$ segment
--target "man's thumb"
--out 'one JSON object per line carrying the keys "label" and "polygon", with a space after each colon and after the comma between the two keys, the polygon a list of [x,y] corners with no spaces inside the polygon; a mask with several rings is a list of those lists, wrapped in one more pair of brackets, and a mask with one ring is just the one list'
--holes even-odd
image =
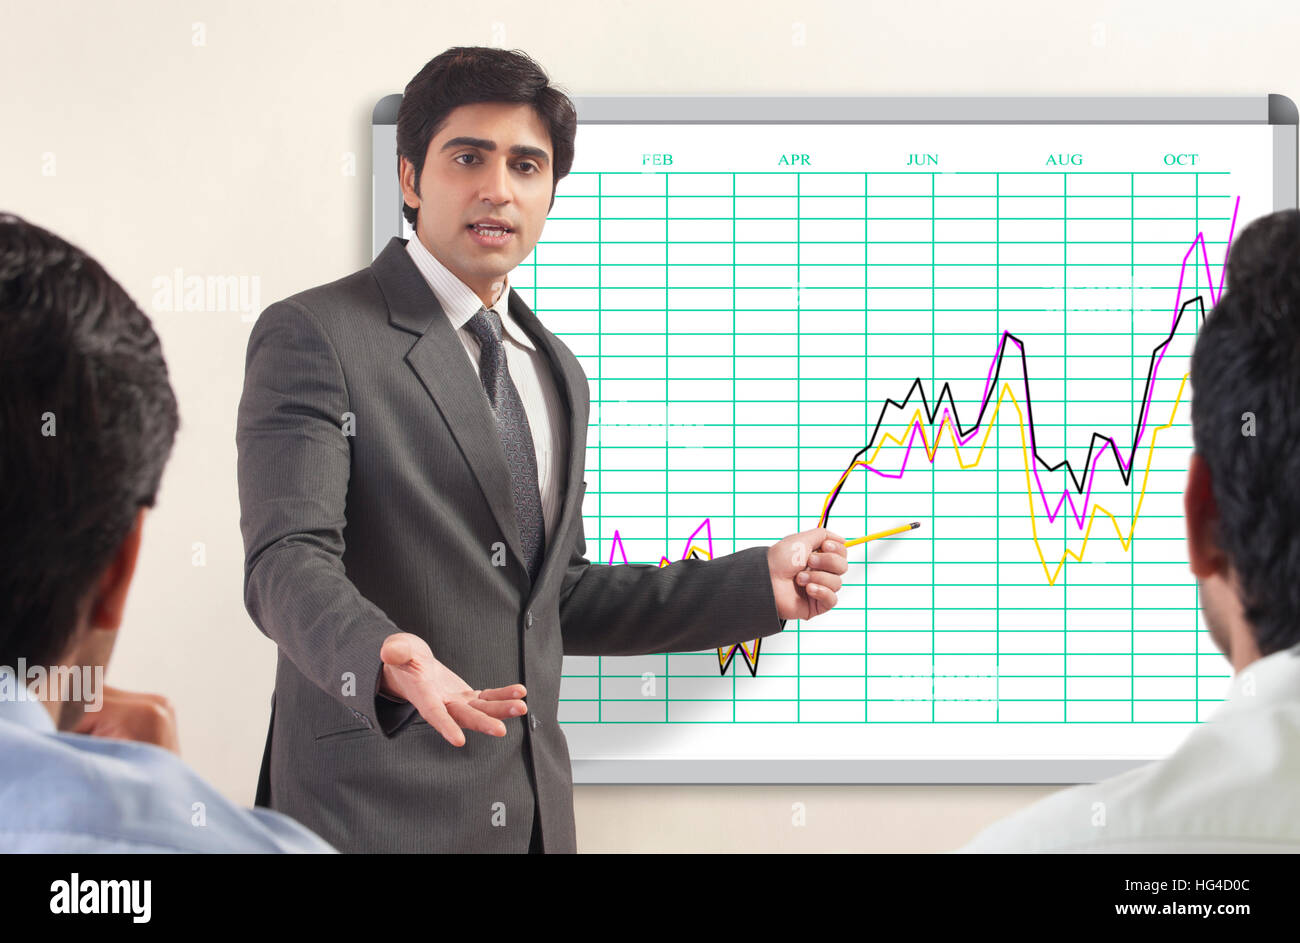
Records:
{"label": "man's thumb", "polygon": [[395,667],[401,667],[406,665],[416,658],[419,653],[417,644],[418,638],[408,633],[397,633],[386,638],[381,648],[380,656],[383,663]]}

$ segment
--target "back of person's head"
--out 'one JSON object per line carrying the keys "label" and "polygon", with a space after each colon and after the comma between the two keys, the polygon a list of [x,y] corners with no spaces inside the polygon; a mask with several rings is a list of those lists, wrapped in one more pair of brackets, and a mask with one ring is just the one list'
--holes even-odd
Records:
{"label": "back of person's head", "polygon": [[[552,142],[553,208],[556,184],[570,172],[574,160],[577,112],[570,98],[550,81],[542,66],[522,51],[487,47],[452,47],[430,60],[406,86],[398,112],[396,132],[397,154],[414,164],[416,194],[431,139],[438,134],[452,110],[463,105],[493,102],[531,105],[547,129]],[[414,228],[419,209],[403,204],[403,215]]]}
{"label": "back of person's head", "polygon": [[94,259],[59,237],[16,216],[0,213],[0,665],[14,666],[20,656],[30,664],[53,665],[73,641],[84,602],[130,532],[141,507],[152,507],[180,420],[159,341],[148,318]]}
{"label": "back of person's head", "polygon": [[1251,624],[1261,656],[1282,650],[1300,642],[1300,210],[1286,210],[1258,219],[1236,236],[1229,254],[1225,290],[1199,331],[1192,359],[1192,423],[1195,448],[1209,468],[1218,519],[1212,533],[1236,575],[1245,617]]}

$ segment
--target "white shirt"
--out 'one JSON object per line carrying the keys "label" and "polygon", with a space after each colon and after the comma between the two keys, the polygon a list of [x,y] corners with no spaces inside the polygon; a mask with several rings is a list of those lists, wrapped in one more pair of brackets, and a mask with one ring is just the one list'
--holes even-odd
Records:
{"label": "white shirt", "polygon": [[1300,852],[1300,646],[1263,657],[1247,666],[1232,679],[1227,699],[1168,757],[1104,781],[1067,788],[986,828],[958,852]]}
{"label": "white shirt", "polygon": [[[539,349],[508,311],[509,283],[504,278],[501,290],[491,307],[501,317],[508,370],[525,409],[535,449],[546,540],[550,541],[560,511],[564,490],[569,446],[567,414],[546,353]],[[440,303],[452,326],[456,330],[477,375],[479,371],[480,347],[475,336],[465,325],[483,304],[477,294],[433,256],[417,237],[407,240],[408,253]]]}

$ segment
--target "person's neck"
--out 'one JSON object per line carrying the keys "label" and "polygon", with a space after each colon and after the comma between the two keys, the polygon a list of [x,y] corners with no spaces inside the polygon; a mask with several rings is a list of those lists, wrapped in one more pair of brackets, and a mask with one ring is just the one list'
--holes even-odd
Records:
{"label": "person's neck", "polygon": [[116,637],[116,630],[87,630],[87,610],[83,610],[82,618],[74,642],[57,660],[56,674],[47,681],[41,701],[59,731],[67,731],[78,725],[87,711],[101,710],[106,692],[104,678]]}
{"label": "person's neck", "polygon": [[1243,621],[1230,627],[1228,634],[1228,650],[1225,655],[1232,666],[1235,673],[1239,673],[1248,666],[1262,657],[1251,626]]}
{"label": "person's neck", "polygon": [[508,288],[508,272],[497,276],[490,276],[482,281],[468,278],[448,265],[417,233],[416,237],[425,250],[449,272],[469,288],[482,303],[486,307],[492,307]]}
{"label": "person's neck", "polygon": [[485,307],[491,307],[496,304],[504,292],[508,290],[506,283],[506,277],[502,276],[499,280],[493,282],[486,293],[480,292],[475,292],[483,303]]}
{"label": "person's neck", "polygon": [[47,697],[42,700],[42,705],[50,715],[57,730],[59,728],[63,715],[63,701],[59,699]]}
{"label": "person's neck", "polygon": [[484,307],[492,308],[508,288],[506,284],[507,276],[503,275],[493,278],[485,284],[477,284],[458,273],[448,267],[449,271],[472,291]]}
{"label": "person's neck", "polygon": [[1237,673],[1262,657],[1256,638],[1254,627],[1246,615],[1241,584],[1235,570],[1230,569],[1198,581],[1202,610],[1213,641]]}
{"label": "person's neck", "polygon": [[39,702],[50,717],[56,729],[64,730],[78,722],[88,702],[94,703],[102,697],[102,683],[103,668],[78,664],[60,663],[49,667],[41,666],[37,675],[35,666],[25,668],[25,677],[11,672],[14,687],[22,686],[26,700]]}
{"label": "person's neck", "polygon": [[25,664],[22,659],[18,659],[16,665],[0,672],[4,679],[0,686],[6,698],[29,701],[38,701],[50,716],[57,729],[63,715],[63,701],[58,691],[50,691],[50,677],[61,677],[66,666],[56,665],[51,673],[42,665],[40,677],[33,677],[33,669]]}

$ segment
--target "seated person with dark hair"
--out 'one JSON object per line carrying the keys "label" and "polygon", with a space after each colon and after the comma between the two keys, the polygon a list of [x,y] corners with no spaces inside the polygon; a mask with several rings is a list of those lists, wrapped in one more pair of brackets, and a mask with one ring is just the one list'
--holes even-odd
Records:
{"label": "seated person with dark hair", "polygon": [[1065,789],[983,830],[961,852],[1300,851],[1300,486],[1300,212],[1288,209],[1257,220],[1240,234],[1229,255],[1226,289],[1199,331],[1191,366],[1193,451],[1184,498],[1188,554],[1209,636],[1235,669],[1226,701],[1168,757],[1099,783]]}
{"label": "seated person with dark hair", "polygon": [[266,809],[247,810],[229,802],[179,759],[174,717],[164,698],[106,688],[100,681],[115,639],[138,554],[145,509],[153,505],[178,425],[177,408],[158,338],[146,316],[97,262],[66,241],[13,215],[0,214],[0,830],[0,852],[332,852],[332,847],[290,818]]}

